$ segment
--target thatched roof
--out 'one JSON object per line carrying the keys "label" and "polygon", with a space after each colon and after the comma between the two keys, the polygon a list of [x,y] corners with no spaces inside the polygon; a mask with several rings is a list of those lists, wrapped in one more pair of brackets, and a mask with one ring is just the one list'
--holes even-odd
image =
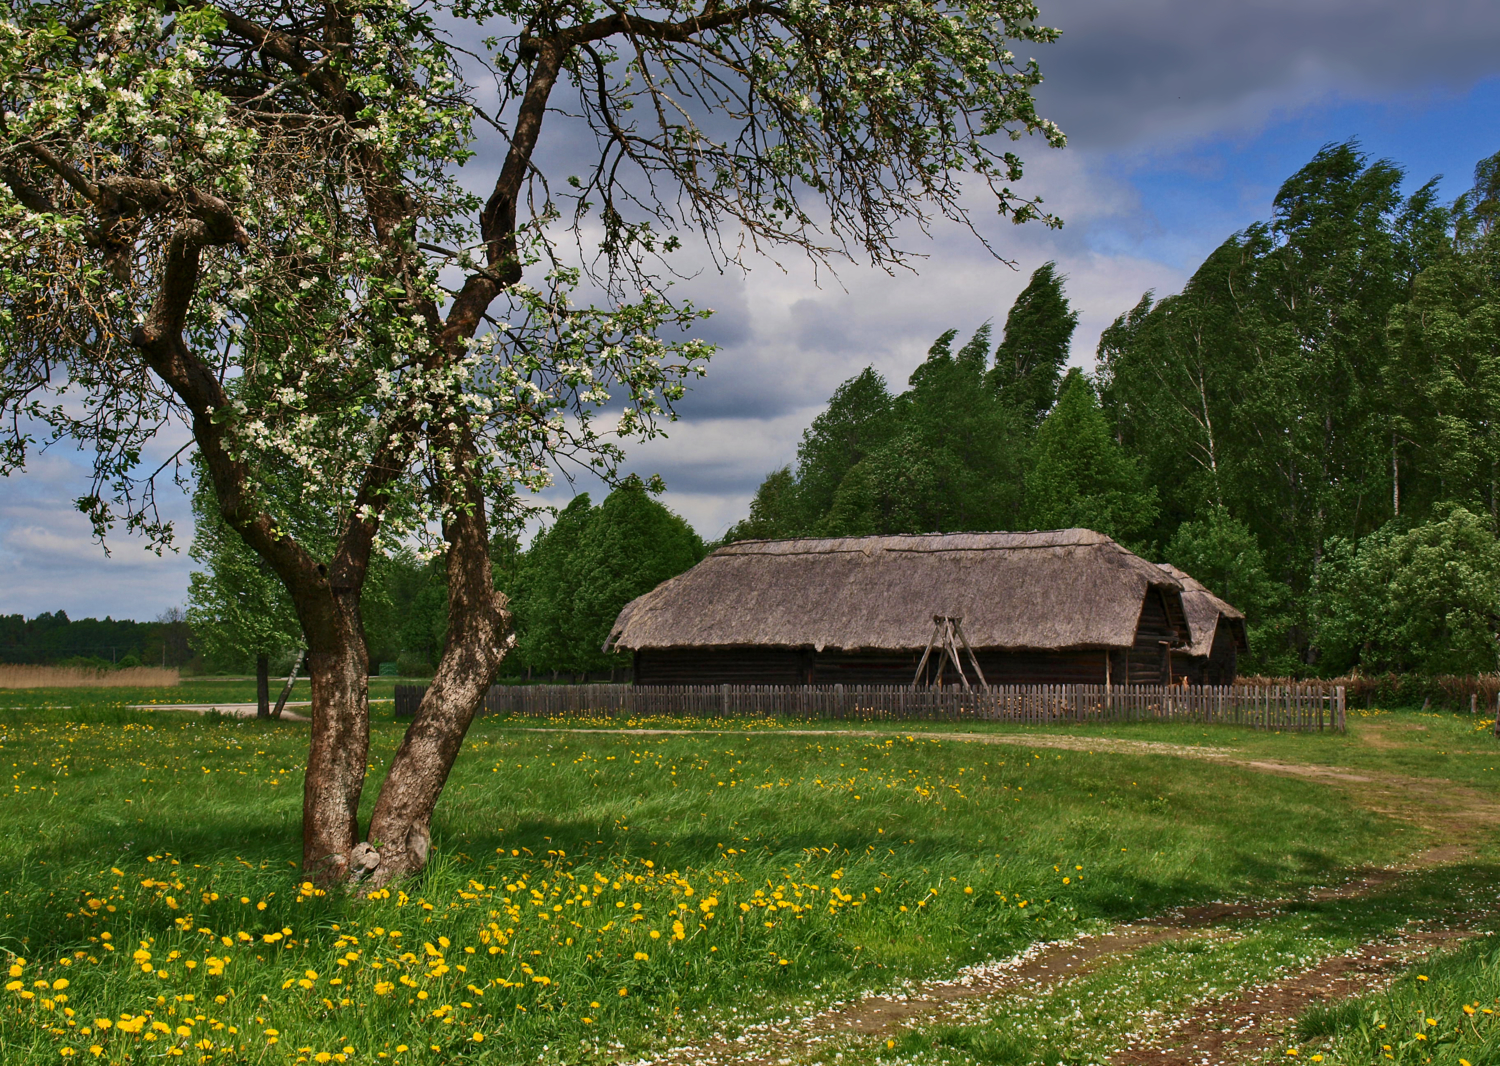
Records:
{"label": "thatched roof", "polygon": [[1191,645],[1182,652],[1194,656],[1208,656],[1215,640],[1217,627],[1222,624],[1227,626],[1239,652],[1248,651],[1244,615],[1230,604],[1216,596],[1197,580],[1171,564],[1159,564],[1161,569],[1182,585],[1182,599],[1192,636]]}
{"label": "thatched roof", "polygon": [[976,533],[738,542],[719,549],[690,570],[631,602],[621,611],[606,647],[625,648],[763,646],[856,649],[922,649],[931,637],[934,615],[957,616],[972,647],[1004,649],[1127,648],[1133,644],[1147,589],[1154,586],[1167,594],[1169,613],[1178,617],[1179,582],[1107,537],[1085,529],[1021,533]]}

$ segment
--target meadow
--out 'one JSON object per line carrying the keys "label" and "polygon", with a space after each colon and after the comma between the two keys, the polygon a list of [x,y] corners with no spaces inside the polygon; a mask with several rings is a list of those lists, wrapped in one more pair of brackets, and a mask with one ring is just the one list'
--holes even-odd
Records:
{"label": "meadow", "polygon": [[[12,774],[0,808],[0,946],[11,972],[0,1000],[0,1062],[171,1060],[232,1063],[634,1061],[682,1043],[732,1040],[831,1005],[1191,903],[1290,897],[1416,853],[1431,835],[1321,783],[1162,755],[972,744],[934,730],[792,736],[780,722],[649,736],[604,732],[602,720],[542,723],[482,718],[472,730],[437,814],[433,863],[420,879],[386,892],[326,894],[298,876],[303,725],[128,708],[130,702],[239,700],[235,682],[205,679],[163,692],[0,692],[0,761]],[[808,1054],[832,1062],[1098,1062],[1159,1012],[1404,928],[1414,917],[1473,913],[1499,880],[1491,851],[1393,886],[1359,905],[1316,905],[1242,924],[1196,947],[1148,950],[1002,1012],[887,1039],[849,1040]],[[1338,765],[1374,763],[1493,787],[1497,747],[1480,725],[1462,716],[1397,713],[1359,718],[1349,736],[1281,737],[1185,726],[1112,727],[1095,731]],[[1465,1002],[1497,996],[1494,952],[1481,941],[1457,951],[1417,989]],[[1360,1036],[1376,1006],[1310,1019],[1306,1042],[1340,1062],[1370,1062]],[[1491,1030],[1468,1040],[1408,1041],[1433,1062],[1496,1061]],[[377,712],[367,804],[403,726]]]}

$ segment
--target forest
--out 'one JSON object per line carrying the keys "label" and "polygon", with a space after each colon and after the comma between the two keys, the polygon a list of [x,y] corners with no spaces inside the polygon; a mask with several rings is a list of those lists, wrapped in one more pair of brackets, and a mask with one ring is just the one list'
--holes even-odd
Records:
{"label": "forest", "polygon": [[[1500,644],[1500,447],[1494,413],[1500,410],[1500,153],[1477,164],[1472,189],[1444,204],[1434,179],[1408,191],[1404,171],[1347,143],[1326,146],[1279,188],[1269,218],[1227,238],[1174,296],[1148,292],[1102,334],[1092,374],[1066,365],[1078,319],[1054,263],[1037,268],[996,331],[990,322],[941,334],[900,392],[870,367],[841,384],[803,435],[794,463],[769,474],[720,544],[741,539],[1087,526],[1147,557],[1176,564],[1248,614],[1252,650],[1244,672],[1302,676],[1395,672],[1434,674],[1495,672]],[[556,513],[524,549],[515,531],[493,539],[491,554],[498,585],[511,596],[519,639],[501,674],[531,680],[611,674],[628,663],[599,650],[622,604],[696,563],[712,547],[632,477],[597,504],[584,494]],[[190,615],[195,646],[209,665],[240,669],[260,649],[289,659],[299,631],[277,583],[224,528],[200,492]],[[402,551],[375,559],[363,610],[372,667],[407,674],[428,672],[443,646],[446,596],[441,565]]]}
{"label": "forest", "polygon": [[1334,675],[1349,672],[1479,673],[1495,671],[1500,630],[1500,548],[1496,542],[1500,393],[1500,239],[1500,153],[1477,164],[1473,187],[1451,204],[1439,201],[1436,178],[1407,193],[1401,168],[1366,156],[1353,142],[1327,146],[1280,187],[1269,218],[1229,237],[1203,262],[1179,294],[1159,298],[1150,292],[1103,333],[1092,375],[1065,366],[1077,317],[1052,263],[1038,269],[1007,315],[997,344],[987,322],[957,349],[958,330],[943,333],[899,394],[871,368],[842,384],[802,438],[795,464],[769,474],[727,539],[1082,526],[1104,532],[1144,556],[1178,565],[1247,613],[1251,631],[1251,669],[1278,675]]}

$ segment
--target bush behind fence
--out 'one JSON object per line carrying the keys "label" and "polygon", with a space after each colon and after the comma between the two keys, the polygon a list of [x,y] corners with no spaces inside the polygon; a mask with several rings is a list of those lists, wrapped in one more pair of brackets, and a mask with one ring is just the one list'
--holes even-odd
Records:
{"label": "bush behind fence", "polygon": [[[1064,685],[996,686],[981,690],[845,685],[819,686],[643,686],[616,684],[495,686],[487,693],[482,714],[541,718],[591,716],[621,719],[660,717],[691,719],[769,718],[805,721],[994,721],[1034,723],[1163,721],[1230,724],[1265,730],[1342,732],[1345,727],[1345,689],[1341,686],[1306,684],[1212,686],[1130,686]],[[400,685],[395,687],[396,717],[413,717],[427,687]]]}
{"label": "bush behind fence", "polygon": [[[1382,675],[1354,676],[1331,679],[1325,683],[1345,686],[1349,705],[1357,707],[1432,707],[1463,712],[1475,712],[1489,716],[1494,714],[1500,692],[1500,674],[1474,675],[1427,675],[1390,673]],[[1262,679],[1245,679],[1251,683],[1262,683]]]}

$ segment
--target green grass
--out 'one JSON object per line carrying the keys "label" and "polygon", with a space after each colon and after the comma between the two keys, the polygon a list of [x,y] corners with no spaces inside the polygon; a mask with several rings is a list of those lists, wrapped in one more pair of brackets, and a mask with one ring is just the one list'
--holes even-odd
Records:
{"label": "green grass", "polygon": [[[1420,777],[1436,777],[1484,789],[1500,789],[1500,740],[1493,735],[1494,719],[1442,711],[1350,709],[1346,734],[1261,732],[1237,726],[1163,722],[1147,722],[1094,725],[1059,725],[976,722],[906,722],[907,732],[1064,735],[1223,748],[1243,756],[1362,769]],[[737,722],[718,718],[708,723],[668,718],[618,720],[601,717],[580,717],[559,721],[533,719],[515,723],[544,728],[608,729],[628,725],[660,728],[765,729],[835,729],[885,735],[902,732],[900,724],[880,722],[782,721]]]}
{"label": "green grass", "polygon": [[[938,1023],[913,1027],[887,1042],[887,1037],[849,1039],[825,1046],[808,1061],[926,1066],[1045,1066],[1099,1063],[1132,1046],[1151,1046],[1198,1003],[1227,997],[1375,940],[1398,934],[1412,922],[1475,920],[1475,911],[1490,902],[1500,869],[1492,859],[1423,872],[1362,898],[1304,904],[1270,917],[1225,923],[1184,940],[1153,945],[1044,991],[1023,990],[965,1005]],[[1440,1028],[1466,1019],[1460,1006],[1487,993],[1484,1005],[1491,1006],[1500,972],[1492,940],[1419,963],[1386,994],[1369,1002],[1350,1001],[1310,1010],[1265,1061],[1309,1060],[1317,1053],[1328,1065],[1390,1061],[1357,1039],[1360,1025],[1379,1011],[1385,1020],[1401,1009],[1409,1020],[1421,1009],[1415,1001],[1390,1006],[1412,989],[1439,1014]],[[1449,992],[1444,975],[1460,970],[1471,978]],[[1478,916],[1479,931],[1500,930],[1500,916]],[[1495,1060],[1464,1052],[1473,1066]],[[1432,1060],[1458,1066],[1457,1056]],[[1423,1063],[1416,1055],[1397,1061]]]}
{"label": "green grass", "polygon": [[1487,935],[1409,971],[1379,994],[1305,1012],[1297,1024],[1304,1058],[1321,1053],[1329,1063],[1357,1062],[1415,1064],[1494,1066],[1500,1062],[1500,947]]}
{"label": "green grass", "polygon": [[[137,695],[111,691],[95,702],[73,691],[5,692],[0,720],[0,763],[12,776],[0,807],[0,948],[25,961],[0,1005],[0,1062],[56,1062],[64,1049],[118,1063],[166,1054],[238,1062],[615,1060],[657,1045],[915,979],[1179,904],[1232,897],[1274,896],[1328,880],[1347,867],[1392,860],[1420,846],[1415,831],[1356,808],[1321,785],[1184,759],[989,746],[891,736],[793,737],[768,728],[746,735],[635,736],[536,732],[484,718],[473,729],[437,813],[433,863],[421,879],[377,900],[307,892],[297,873],[305,726],[127,710]],[[399,740],[400,725],[381,719],[373,729],[375,776]],[[1279,737],[1285,750],[1315,740]]]}
{"label": "green grass", "polygon": [[[1500,742],[1493,734],[1494,718],[1443,711],[1350,708],[1348,734],[1293,734],[1260,732],[1242,727],[1149,722],[1083,726],[955,722],[911,722],[908,729],[924,732],[1056,733],[1230,748],[1245,755],[1443,778],[1480,788],[1500,788]],[[212,703],[254,703],[255,679],[244,677],[186,677],[178,687],[155,689],[0,690],[0,705],[24,708],[54,706],[89,708],[135,704]],[[900,730],[889,723],[716,719],[707,721],[662,717],[631,719],[580,716],[563,720],[531,719],[510,721],[515,727],[607,729],[621,726],[723,730],[833,728],[889,734]],[[370,678],[370,692],[375,716],[387,715],[395,683],[424,684],[424,679]],[[297,681],[291,700],[311,698],[306,678]],[[280,693],[279,683],[273,680],[272,699]]]}

